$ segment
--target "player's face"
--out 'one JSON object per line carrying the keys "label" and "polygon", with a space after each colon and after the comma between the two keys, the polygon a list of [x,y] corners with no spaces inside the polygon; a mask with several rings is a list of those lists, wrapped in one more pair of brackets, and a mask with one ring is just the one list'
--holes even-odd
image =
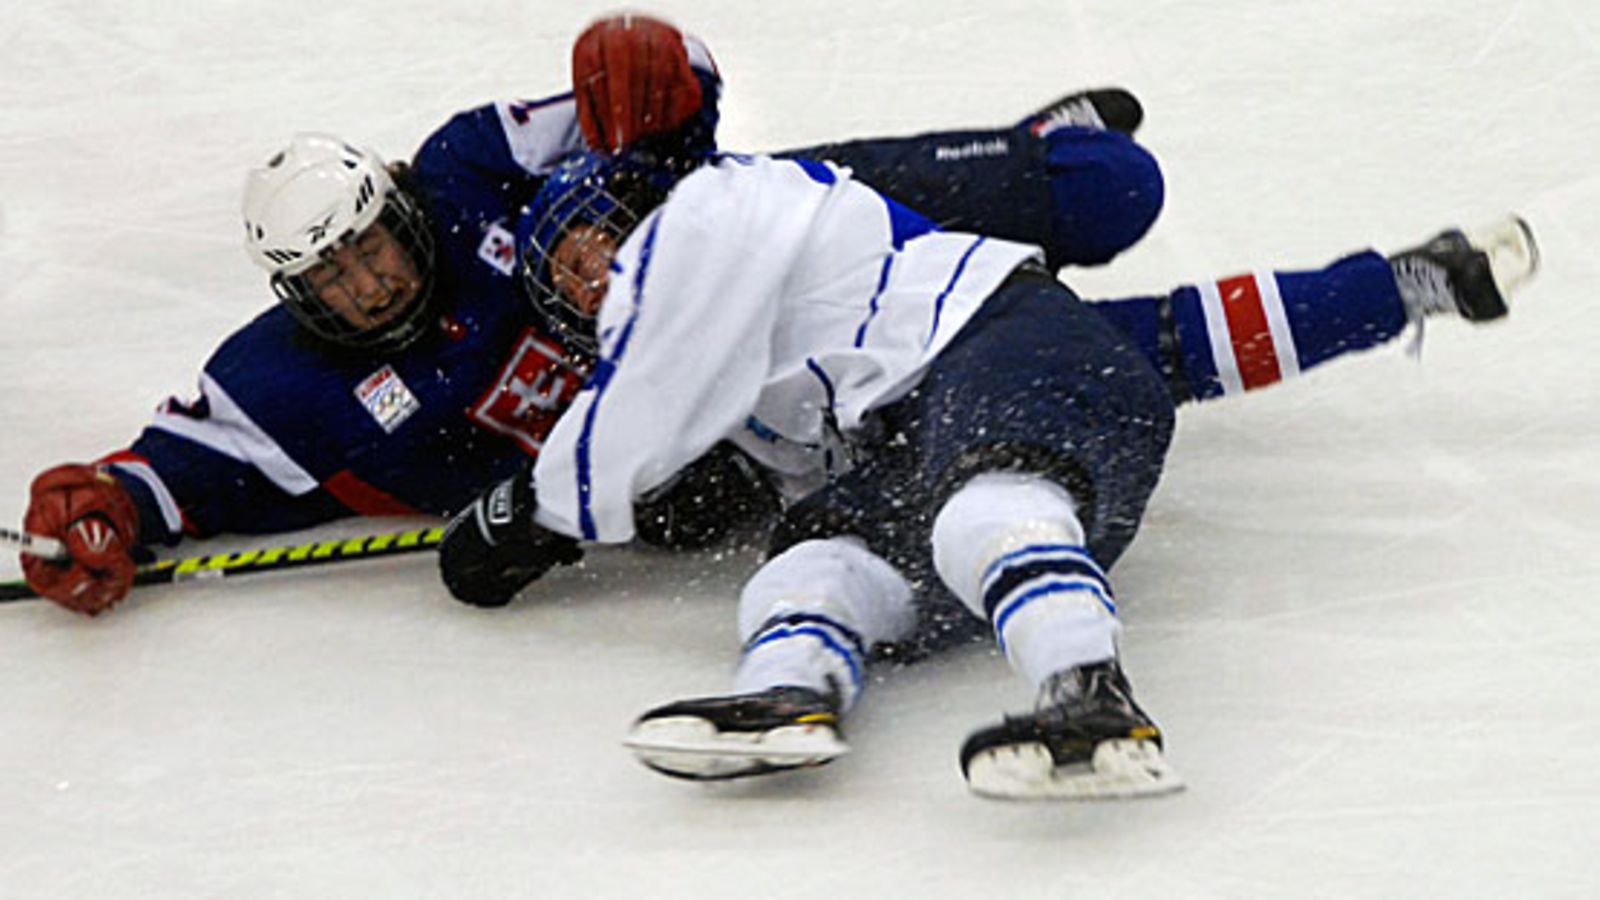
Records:
{"label": "player's face", "polygon": [[414,263],[403,246],[382,223],[374,223],[353,240],[342,245],[329,257],[306,272],[307,281],[320,300],[351,325],[363,330],[382,326],[405,314],[421,293],[421,281]]}
{"label": "player's face", "polygon": [[551,259],[551,279],[556,291],[585,316],[593,317],[598,311],[607,289],[611,262],[617,250],[617,242],[607,230],[588,224],[578,224],[569,228],[558,243]]}

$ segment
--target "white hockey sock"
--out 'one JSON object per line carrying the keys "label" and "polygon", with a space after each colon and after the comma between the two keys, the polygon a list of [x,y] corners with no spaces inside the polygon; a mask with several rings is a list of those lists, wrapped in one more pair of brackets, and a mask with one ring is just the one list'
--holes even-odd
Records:
{"label": "white hockey sock", "polygon": [[933,529],[934,559],[941,578],[972,611],[993,624],[997,639],[1013,667],[1037,687],[1058,671],[1115,657],[1120,628],[1108,579],[1084,547],[1085,535],[1071,496],[1063,487],[1041,476],[1015,473],[987,473],[971,479],[941,509]]}
{"label": "white hockey sock", "polygon": [[1067,544],[1036,544],[994,560],[984,579],[984,601],[1000,645],[1013,666],[1037,688],[1058,671],[1113,658],[1120,629],[1109,582],[1083,547]]}
{"label": "white hockey sock", "polygon": [[776,617],[747,643],[735,675],[735,693],[751,693],[782,685],[807,687],[826,695],[836,691],[843,711],[853,704],[864,682],[866,647],[856,632],[824,616],[801,614]]}
{"label": "white hockey sock", "polygon": [[802,542],[765,564],[747,584],[740,598],[739,621],[745,649],[735,676],[735,689],[741,694],[783,685],[805,686],[827,693],[831,687],[838,689],[842,711],[852,706],[863,685],[867,652],[874,643],[897,640],[909,634],[916,620],[909,583],[888,563],[851,537]]}

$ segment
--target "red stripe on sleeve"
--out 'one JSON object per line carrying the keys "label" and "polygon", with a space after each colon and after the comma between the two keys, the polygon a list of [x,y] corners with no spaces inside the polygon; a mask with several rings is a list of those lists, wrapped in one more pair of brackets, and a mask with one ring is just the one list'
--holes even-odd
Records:
{"label": "red stripe on sleeve", "polygon": [[418,515],[422,513],[393,496],[361,480],[348,470],[341,470],[326,480],[322,486],[336,499],[357,514],[365,516],[395,516]]}
{"label": "red stripe on sleeve", "polygon": [[148,459],[142,455],[125,448],[105,454],[97,460],[97,464],[110,464],[122,462],[131,463],[140,463],[148,465]]}
{"label": "red stripe on sleeve", "polygon": [[1246,274],[1217,282],[1227,321],[1232,349],[1244,389],[1249,390],[1275,383],[1283,378],[1257,283],[1253,275]]}

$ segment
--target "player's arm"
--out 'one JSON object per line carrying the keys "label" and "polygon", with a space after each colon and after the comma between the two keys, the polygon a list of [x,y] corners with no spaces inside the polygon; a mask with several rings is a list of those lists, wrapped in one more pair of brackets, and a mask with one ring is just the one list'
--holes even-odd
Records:
{"label": "player's arm", "polygon": [[411,162],[417,181],[428,193],[437,214],[475,219],[507,217],[535,193],[547,174],[564,158],[585,148],[585,135],[598,147],[603,133],[619,136],[627,147],[649,138],[661,151],[706,153],[713,150],[720,82],[714,61],[704,43],[648,16],[611,16],[593,23],[574,44],[574,80],[584,88],[578,96],[570,91],[533,100],[498,101],[458,113],[425,140]]}
{"label": "player's arm", "polygon": [[350,513],[323,490],[296,497],[282,491],[251,466],[219,454],[202,445],[149,428],[131,448],[108,455],[95,463],[62,463],[39,474],[32,483],[24,525],[26,531],[56,539],[68,549],[68,558],[54,561],[25,555],[21,563],[29,584],[39,594],[77,612],[95,616],[121,601],[131,587],[137,562],[148,558],[150,545],[173,545],[187,537],[203,537],[222,532],[259,533],[294,530]]}
{"label": "player's arm", "polygon": [[[121,600],[131,584],[135,557],[149,555],[144,548],[223,533],[265,534],[296,530],[368,510],[359,504],[365,493],[338,490],[352,478],[319,478],[299,464],[282,442],[293,425],[302,431],[320,417],[305,406],[317,394],[314,387],[299,392],[291,382],[299,369],[260,349],[272,344],[271,329],[252,324],[225,343],[202,371],[198,395],[190,401],[169,400],[158,408],[151,423],[131,446],[92,463],[59,465],[41,474],[33,486],[25,527],[66,543],[72,558],[66,561],[24,560],[25,574],[37,592],[78,611],[95,614]],[[266,382],[252,375],[270,367],[278,373]],[[335,439],[323,429],[313,438],[324,443]]]}
{"label": "player's arm", "polygon": [[455,598],[479,606],[500,606],[553,566],[578,558],[577,541],[624,542],[634,537],[635,501],[668,482],[746,420],[758,394],[768,359],[778,289],[787,270],[785,248],[795,245],[798,236],[764,227],[776,222],[805,221],[804,198],[784,196],[754,211],[733,191],[721,191],[724,174],[704,169],[681,184],[665,207],[646,217],[617,254],[599,319],[600,353],[593,377],[550,434],[533,469],[498,486],[457,517],[442,543],[439,560],[443,579]]}
{"label": "player's arm", "polygon": [[642,223],[619,252],[599,320],[601,351],[594,377],[555,427],[538,462],[538,522],[548,528],[590,541],[621,542],[634,538],[636,498],[664,483],[745,422],[759,393],[768,361],[780,287],[808,216],[806,193],[753,193],[760,175],[748,179],[733,162],[702,170],[681,183],[666,205]]}
{"label": "player's arm", "polygon": [[481,222],[510,218],[521,203],[534,195],[546,176],[562,158],[583,148],[571,94],[563,94],[541,100],[496,102],[458,113],[424,141],[410,163],[410,184],[426,198],[428,208],[443,227],[457,222],[476,229]]}
{"label": "player's arm", "polygon": [[206,538],[221,534],[272,534],[298,530],[352,515],[353,511],[321,485],[297,494],[283,487],[252,461],[238,459],[204,443],[153,427],[147,428],[129,450],[109,456],[103,461],[132,497],[140,514],[140,544],[172,546],[185,539]]}

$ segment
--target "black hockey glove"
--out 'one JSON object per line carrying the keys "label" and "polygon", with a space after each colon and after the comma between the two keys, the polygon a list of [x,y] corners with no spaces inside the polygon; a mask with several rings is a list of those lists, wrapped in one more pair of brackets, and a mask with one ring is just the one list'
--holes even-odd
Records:
{"label": "black hockey glove", "polygon": [[537,525],[533,519],[536,503],[531,467],[478,497],[450,523],[441,542],[438,556],[442,581],[457,600],[480,607],[499,607],[505,605],[522,589],[559,564],[573,564],[582,558],[583,552],[575,540]]}
{"label": "black hockey glove", "polygon": [[724,440],[664,484],[645,494],[635,507],[635,528],[640,539],[654,546],[675,549],[700,549],[721,541],[736,529],[774,520],[781,508],[780,496],[758,464],[733,444]]}

